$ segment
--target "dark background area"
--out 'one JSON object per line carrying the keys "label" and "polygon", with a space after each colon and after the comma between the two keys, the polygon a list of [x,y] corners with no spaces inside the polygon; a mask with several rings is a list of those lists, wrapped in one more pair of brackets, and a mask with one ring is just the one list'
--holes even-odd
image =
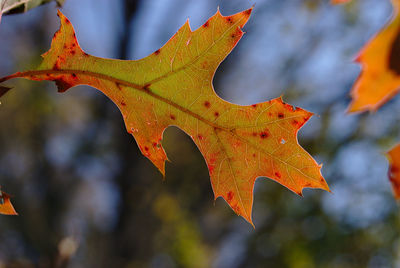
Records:
{"label": "dark background area", "polygon": [[[364,43],[385,24],[391,12],[390,1],[374,0],[355,1],[345,6],[331,6],[326,0],[258,0],[246,29],[246,33],[235,49],[221,65],[214,80],[215,91],[224,99],[240,104],[251,104],[282,96],[286,102],[306,109],[316,114],[299,133],[299,143],[324,165],[322,171],[334,194],[316,190],[305,190],[303,199],[269,179],[261,178],[256,181],[253,214],[256,229],[236,215],[222,199],[214,200],[205,161],[190,138],[177,128],[168,128],[163,143],[170,161],[166,165],[165,182],[155,167],[140,153],[134,140],[125,130],[121,114],[109,100],[95,89],[83,86],[76,87],[63,94],[57,93],[54,84],[47,82],[34,82],[21,79],[8,82],[15,88],[0,100],[0,185],[13,196],[13,202],[20,216],[0,216],[0,267],[228,267],[342,267],[400,267],[399,209],[393,198],[387,176],[388,163],[383,154],[400,139],[400,97],[395,98],[374,114],[348,115],[349,91],[360,70],[352,60]],[[61,11],[73,22],[81,46],[87,53],[102,57],[139,60],[161,47],[189,17],[192,29],[196,29],[219,9],[225,16],[249,8],[255,2],[240,0],[148,0],[144,1],[67,0]],[[0,25],[0,76],[37,66],[40,61],[39,55],[48,51],[53,33],[60,27],[53,2],[34,9],[25,14],[4,16]]]}

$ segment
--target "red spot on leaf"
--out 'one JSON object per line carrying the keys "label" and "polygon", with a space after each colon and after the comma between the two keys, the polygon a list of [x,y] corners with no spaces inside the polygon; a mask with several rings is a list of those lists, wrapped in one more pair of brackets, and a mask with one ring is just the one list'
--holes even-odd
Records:
{"label": "red spot on leaf", "polygon": [[278,178],[281,178],[281,174],[279,172],[275,172],[275,176]]}
{"label": "red spot on leaf", "polygon": [[233,21],[231,17],[227,17],[226,20],[228,23],[232,24],[233,22]]}
{"label": "red spot on leaf", "polygon": [[227,202],[229,203],[233,200],[234,194],[232,191],[229,191],[227,195]]}
{"label": "red spot on leaf", "polygon": [[206,108],[210,108],[211,104],[209,101],[205,101],[204,104],[204,105]]}
{"label": "red spot on leaf", "polygon": [[87,57],[89,56],[90,55],[85,52],[83,52],[83,54],[86,58]]}
{"label": "red spot on leaf", "polygon": [[122,90],[120,83],[116,82],[115,83],[116,85],[119,90]]}
{"label": "red spot on leaf", "polygon": [[266,131],[260,132],[260,138],[264,139],[269,137],[269,133],[266,129]]}
{"label": "red spot on leaf", "polygon": [[205,29],[206,28],[209,26],[209,21],[208,21],[206,22],[202,25]]}
{"label": "red spot on leaf", "polygon": [[173,121],[174,120],[177,118],[175,116],[171,114],[170,117]]}
{"label": "red spot on leaf", "polygon": [[256,134],[258,133],[254,132],[252,134],[254,137],[258,135]]}
{"label": "red spot on leaf", "polygon": [[231,38],[235,40],[235,43],[237,43],[242,34],[242,30],[241,32],[240,28],[238,28],[235,33],[233,33],[231,34]]}
{"label": "red spot on leaf", "polygon": [[219,112],[215,112],[214,114],[217,118],[219,116]]}
{"label": "red spot on leaf", "polygon": [[256,157],[256,154],[254,153],[251,155],[254,157]]}
{"label": "red spot on leaf", "polygon": [[156,50],[154,53],[155,55],[159,55],[160,53],[160,49]]}
{"label": "red spot on leaf", "polygon": [[198,137],[199,140],[203,140],[203,136],[199,134]]}
{"label": "red spot on leaf", "polygon": [[216,159],[214,158],[212,158],[209,160],[208,167],[210,175],[213,173],[215,167],[215,163]]}
{"label": "red spot on leaf", "polygon": [[254,108],[258,107],[257,106],[257,104],[250,105]]}
{"label": "red spot on leaf", "polygon": [[52,68],[54,70],[59,70],[60,68],[59,63],[60,62],[56,61]]}
{"label": "red spot on leaf", "polygon": [[146,145],[144,148],[145,151],[149,151],[149,149]]}
{"label": "red spot on leaf", "polygon": [[119,103],[123,106],[126,106],[126,103],[122,101]]}
{"label": "red spot on leaf", "polygon": [[208,165],[209,173],[212,174],[214,170],[215,166],[213,165]]}
{"label": "red spot on leaf", "polygon": [[282,113],[278,113],[278,118],[282,119],[283,117],[284,119],[284,114]]}
{"label": "red spot on leaf", "polygon": [[71,74],[71,75],[73,79],[77,79],[77,75],[74,73]]}

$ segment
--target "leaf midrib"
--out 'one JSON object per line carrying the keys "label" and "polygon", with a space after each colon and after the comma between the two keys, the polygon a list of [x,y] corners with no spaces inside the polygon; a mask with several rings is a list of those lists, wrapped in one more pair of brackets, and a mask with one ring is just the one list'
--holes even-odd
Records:
{"label": "leaf midrib", "polygon": [[62,70],[43,70],[20,72],[14,74],[0,79],[0,83],[9,80],[13,78],[24,77],[29,77],[37,75],[52,74],[66,74],[64,73],[73,74],[73,73],[96,77],[113,82],[117,85],[123,85],[128,87],[133,88],[151,96],[167,104],[172,106],[181,111],[188,114],[213,128],[225,131],[229,133],[233,136],[242,141],[248,144],[254,148],[294,169],[301,174],[306,177],[312,180],[317,181],[317,179],[313,178],[308,175],[303,173],[301,170],[294,166],[275,156],[271,153],[267,151],[246,139],[240,136],[235,132],[236,128],[229,128],[221,126],[178,104],[153,92],[146,86],[141,86],[134,83],[123,80],[110,76],[99,73],[89,72],[91,71],[75,70],[71,70],[66,69]]}

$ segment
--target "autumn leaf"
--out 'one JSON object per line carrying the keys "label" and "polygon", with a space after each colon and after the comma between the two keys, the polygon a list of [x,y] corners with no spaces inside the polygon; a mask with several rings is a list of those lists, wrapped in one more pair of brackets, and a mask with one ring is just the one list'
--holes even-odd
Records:
{"label": "autumn leaf", "polygon": [[399,200],[400,198],[400,144],[398,144],[387,153],[387,157],[389,161],[389,171],[388,173],[389,179],[391,183],[395,198]]}
{"label": "autumn leaf", "polygon": [[68,19],[59,11],[61,26],[54,36],[50,50],[43,55],[43,61],[37,70],[16,73],[0,79],[0,83],[18,77],[34,80],[50,80],[55,82],[60,92],[64,92],[74,85],[87,84],[100,90],[116,104],[122,113],[127,131],[133,135],[141,151],[160,171],[164,176],[167,157],[161,143],[164,130],[171,125],[178,126],[191,137],[204,157],[208,167],[215,198],[223,197],[236,213],[252,223],[251,214],[253,199],[253,187],[257,177],[266,176],[278,182],[299,195],[305,187],[330,190],[320,172],[321,166],[297,143],[297,132],[311,117],[312,113],[285,103],[279,98],[257,104],[245,106],[230,103],[220,98],[213,89],[212,80],[215,72],[220,63],[233,49],[243,34],[241,29],[249,19],[252,8],[231,16],[222,16],[219,11],[198,29],[192,32],[188,20],[163,47],[141,60],[131,61],[98,58],[87,54],[79,47],[73,27]]}
{"label": "autumn leaf", "polygon": [[10,200],[10,195],[0,190],[0,214],[7,215],[18,215],[15,210]]}
{"label": "autumn leaf", "polygon": [[356,60],[362,65],[362,71],[351,92],[352,101],[349,107],[349,112],[375,111],[382,105],[392,98],[398,92],[400,85],[400,21],[399,12],[400,0],[392,0],[394,11],[391,19],[384,29],[368,42],[366,46],[362,49]]}

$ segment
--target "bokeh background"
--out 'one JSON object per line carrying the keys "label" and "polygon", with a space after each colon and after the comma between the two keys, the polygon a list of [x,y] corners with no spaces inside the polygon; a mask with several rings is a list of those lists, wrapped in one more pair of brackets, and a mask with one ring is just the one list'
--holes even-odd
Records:
{"label": "bokeh background", "polygon": [[[343,6],[330,6],[327,0],[137,0],[66,0],[62,11],[74,24],[79,42],[85,51],[96,56],[123,59],[140,59],[161,47],[189,17],[192,30],[197,28],[216,12],[218,5],[223,15],[233,14],[256,4],[251,19],[245,27],[246,34],[217,71],[214,83],[215,91],[226,100],[240,104],[251,104],[282,96],[290,104],[302,107],[317,114],[300,130],[299,141],[323,166],[322,171],[332,190],[332,194],[317,190],[305,190],[303,199],[269,179],[261,178],[256,181],[253,214],[255,229],[232,211],[222,199],[214,200],[205,161],[192,141],[179,129],[171,127],[165,133],[163,144],[171,161],[167,163],[165,181],[153,165],[140,153],[134,140],[126,131],[119,111],[106,97],[93,88],[80,85],[60,95],[52,83],[17,80],[7,83],[16,87],[0,100],[0,185],[13,196],[13,202],[20,215],[15,217],[0,216],[0,267],[150,267],[154,268],[191,267],[233,268],[238,267],[400,267],[400,210],[393,198],[387,176],[388,165],[384,153],[400,139],[400,97],[395,98],[374,114],[348,115],[349,91],[360,70],[352,60],[364,43],[384,25],[391,13],[390,0],[359,0]],[[52,36],[59,26],[55,4],[51,3],[34,9],[25,14],[4,16],[0,25],[0,76],[37,66],[43,53],[49,48]]]}

